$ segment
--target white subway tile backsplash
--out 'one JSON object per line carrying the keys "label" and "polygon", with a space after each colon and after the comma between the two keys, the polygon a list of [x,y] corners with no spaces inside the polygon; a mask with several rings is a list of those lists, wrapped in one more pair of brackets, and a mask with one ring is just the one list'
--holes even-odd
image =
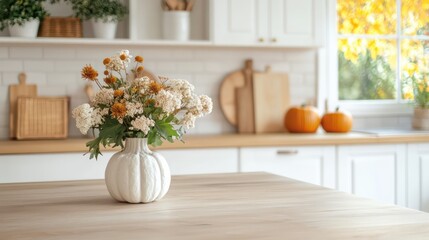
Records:
{"label": "white subway tile backsplash", "polygon": [[5,47],[0,47],[0,59],[7,59],[9,56],[9,48]]}
{"label": "white subway tile backsplash", "polygon": [[17,60],[13,60],[7,59],[9,60],[0,60],[0,70],[1,72],[5,72],[22,71],[23,69],[23,61]]}
{"label": "white subway tile backsplash", "polygon": [[84,65],[88,64],[92,64],[86,61],[72,60],[65,60],[63,61],[55,61],[54,67],[54,71],[59,72],[68,72],[79,73]]}
{"label": "white subway tile backsplash", "polygon": [[54,71],[54,61],[44,60],[24,60],[24,71],[30,71],[37,72],[35,71],[42,72],[50,72]]}
{"label": "white subway tile backsplash", "polygon": [[177,72],[182,73],[200,73],[204,71],[204,64],[203,62],[193,61],[178,61],[176,65],[177,65]]}
{"label": "white subway tile backsplash", "polygon": [[220,61],[205,61],[205,71],[211,73],[215,73],[219,74],[223,77],[230,73],[241,69],[244,68],[244,60],[242,61],[232,61],[228,59],[227,61],[222,60]]}
{"label": "white subway tile backsplash", "polygon": [[[231,133],[236,132],[236,128],[227,122],[219,106],[219,88],[222,81],[229,73],[242,69],[246,58],[252,58],[254,62],[254,70],[263,71],[266,65],[270,65],[274,72],[288,72],[291,92],[291,100],[293,104],[300,104],[315,97],[316,75],[315,68],[316,50],[245,49],[241,48],[209,48],[201,47],[197,48],[177,47],[146,47],[141,48],[130,49],[133,56],[140,55],[145,58],[144,67],[155,74],[175,78],[186,79],[196,86],[196,94],[206,94],[212,98],[214,108],[212,114],[197,120],[196,128],[189,130],[188,134],[208,134]],[[28,83],[38,84],[39,95],[50,96],[71,96],[70,113],[74,107],[89,101],[83,89],[87,82],[81,79],[80,72],[84,65],[91,64],[99,71],[101,80],[104,67],[101,60],[105,57],[110,56],[121,50],[115,47],[76,47],[72,46],[58,47],[51,47],[47,46],[43,48],[23,47],[6,47],[0,48],[0,99],[1,103],[0,114],[7,112],[6,85],[19,83],[17,79],[19,72],[25,70],[28,75]],[[69,125],[69,135],[73,137],[82,137],[81,133],[76,129],[74,120],[70,118]],[[7,138],[7,125],[0,123],[0,138]],[[8,120],[0,119],[3,123]],[[94,86],[95,91],[99,90]]]}
{"label": "white subway tile backsplash", "polygon": [[314,64],[300,63],[292,63],[291,66],[291,72],[296,73],[315,73],[316,66]]}
{"label": "white subway tile backsplash", "polygon": [[75,59],[76,55],[76,49],[71,47],[67,48],[49,47],[45,47],[43,50],[43,57],[46,59],[60,60],[64,60]]}
{"label": "white subway tile backsplash", "polygon": [[47,73],[47,84],[51,86],[57,86],[57,85],[61,86],[65,85],[67,86],[72,85],[76,85],[76,83],[78,83],[80,79],[80,74],[78,73],[67,73],[53,72],[51,73]]}
{"label": "white subway tile backsplash", "polygon": [[284,52],[284,60],[288,61],[289,62],[304,62],[308,64],[314,64],[314,63],[316,59],[316,51],[312,50],[290,50]]}
{"label": "white subway tile backsplash", "polygon": [[43,49],[38,47],[13,47],[9,48],[9,57],[15,59],[39,59],[43,58]]}
{"label": "white subway tile backsplash", "polygon": [[[46,80],[46,75],[45,73],[33,72],[26,72],[26,77],[27,75],[26,82],[28,84],[35,84],[39,86],[44,85],[46,85],[47,81]],[[3,79],[2,84],[5,86],[12,84],[18,84],[18,78],[19,72],[5,72],[7,73],[3,73]]]}

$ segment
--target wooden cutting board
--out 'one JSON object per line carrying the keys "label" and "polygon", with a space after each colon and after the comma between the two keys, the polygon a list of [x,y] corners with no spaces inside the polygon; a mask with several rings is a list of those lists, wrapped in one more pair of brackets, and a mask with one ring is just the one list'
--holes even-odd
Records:
{"label": "wooden cutting board", "polygon": [[245,60],[245,68],[243,69],[244,81],[244,86],[236,89],[236,101],[238,133],[255,133],[254,105],[253,90],[253,60]]}
{"label": "wooden cutting board", "polygon": [[254,100],[255,122],[255,133],[266,133],[285,132],[284,124],[283,123],[285,114],[290,105],[289,83],[287,74],[281,73],[273,73],[268,66],[265,72],[257,72],[253,73],[253,90]]}
{"label": "wooden cutting board", "polygon": [[26,74],[24,73],[20,73],[18,77],[19,84],[14,84],[9,86],[9,137],[12,138],[16,138],[17,131],[16,133],[17,119],[16,115],[17,113],[17,101],[19,97],[36,97],[37,95],[37,86],[33,84],[29,85],[26,84]]}
{"label": "wooden cutting board", "polygon": [[236,104],[237,106],[236,99],[236,89],[243,87],[245,83],[243,71],[239,70],[233,72],[226,76],[221,84],[219,92],[219,96],[220,106],[223,113],[228,122],[234,126],[237,126],[237,115]]}

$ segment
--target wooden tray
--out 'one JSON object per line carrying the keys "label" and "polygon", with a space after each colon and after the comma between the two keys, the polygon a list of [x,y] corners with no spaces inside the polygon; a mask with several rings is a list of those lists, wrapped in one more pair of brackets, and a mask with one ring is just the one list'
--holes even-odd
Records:
{"label": "wooden tray", "polygon": [[67,138],[68,134],[68,97],[19,97],[17,103],[17,139],[60,139]]}

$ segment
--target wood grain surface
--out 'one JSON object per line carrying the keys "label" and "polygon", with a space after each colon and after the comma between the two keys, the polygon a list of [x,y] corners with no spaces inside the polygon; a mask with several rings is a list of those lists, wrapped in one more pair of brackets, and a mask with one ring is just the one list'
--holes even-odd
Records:
{"label": "wood grain surface", "polygon": [[103,181],[82,181],[0,185],[0,239],[30,239],[34,240],[69,239],[187,239],[331,239],[387,239],[392,240],[429,239],[429,214],[392,205],[387,205],[317,186],[263,173],[248,173],[246,174],[225,174],[182,176],[173,177],[170,191],[165,198],[157,202],[148,204],[130,204],[115,202],[108,194]]}
{"label": "wood grain surface", "polygon": [[16,138],[17,132],[17,101],[19,97],[36,97],[37,95],[37,86],[33,84],[26,84],[26,74],[24,73],[20,73],[18,77],[19,84],[13,84],[9,86],[9,137],[12,138]]}
{"label": "wood grain surface", "polygon": [[272,72],[270,67],[267,67],[265,72],[257,72],[253,73],[253,91],[254,97],[255,131],[257,133],[276,133],[285,132],[286,130],[284,126],[284,117],[290,105],[290,98],[288,77],[287,74],[281,73],[276,73]]}
{"label": "wood grain surface", "polygon": [[244,79],[245,83],[243,87],[236,89],[236,101],[237,121],[238,133],[255,133],[254,109],[253,86],[253,60],[249,59],[245,61],[245,67],[243,70]]}
{"label": "wood grain surface", "polygon": [[[370,134],[354,133],[341,134],[337,133],[305,134],[299,134],[284,133],[280,134],[244,134],[188,135],[184,137],[185,143],[179,142],[170,143],[166,142],[155,149],[182,149],[205,148],[253,147],[290,146],[338,145],[359,144],[379,144],[412,143],[429,143],[429,135],[422,134],[416,135],[405,135],[379,136]],[[72,138],[63,140],[28,140],[24,141],[6,140],[0,140],[0,155],[5,154],[21,154],[48,153],[87,152],[86,142],[90,141],[90,138]],[[105,151],[117,151],[118,149],[106,148],[108,149],[101,148]]]}

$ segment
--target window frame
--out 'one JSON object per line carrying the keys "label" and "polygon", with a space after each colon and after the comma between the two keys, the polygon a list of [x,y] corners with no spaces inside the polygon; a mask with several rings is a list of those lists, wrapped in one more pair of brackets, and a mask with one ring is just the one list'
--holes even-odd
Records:
{"label": "window frame", "polygon": [[[401,20],[401,0],[396,0],[397,10],[399,16],[396,21],[396,30],[397,34],[391,35],[378,35],[338,34],[337,25],[337,13],[336,8],[337,4],[337,0],[327,0],[327,37],[326,41],[327,61],[326,88],[322,88],[324,84],[320,84],[319,95],[319,101],[325,99],[328,101],[324,106],[330,110],[340,107],[342,109],[350,111],[353,115],[358,116],[409,116],[412,112],[413,107],[411,103],[402,99],[401,78],[401,41],[405,39],[422,40],[429,40],[429,36],[410,36],[402,35]],[[383,39],[396,40],[397,50],[398,48],[397,57],[396,88],[396,99],[390,100],[339,100],[338,56],[338,48],[337,41],[342,37],[355,37],[360,38]]]}

